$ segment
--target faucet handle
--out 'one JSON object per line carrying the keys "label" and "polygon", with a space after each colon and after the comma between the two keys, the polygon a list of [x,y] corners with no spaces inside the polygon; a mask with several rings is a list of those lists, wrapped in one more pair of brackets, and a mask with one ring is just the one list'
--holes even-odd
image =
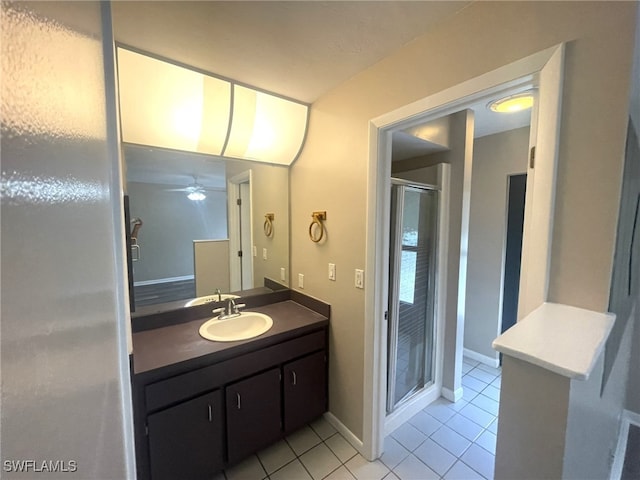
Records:
{"label": "faucet handle", "polygon": [[223,307],[219,308],[216,308],[212,310],[212,313],[217,314],[223,314],[225,312],[225,308],[221,308]]}
{"label": "faucet handle", "polygon": [[243,304],[237,304],[235,305],[235,309],[236,313],[239,313],[239,310],[246,307],[246,304],[242,303]]}

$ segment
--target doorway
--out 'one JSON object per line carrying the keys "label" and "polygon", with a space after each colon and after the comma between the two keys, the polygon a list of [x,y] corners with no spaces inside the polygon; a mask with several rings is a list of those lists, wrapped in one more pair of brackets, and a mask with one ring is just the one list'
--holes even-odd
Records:
{"label": "doorway", "polygon": [[228,205],[230,257],[230,291],[238,291],[253,288],[253,253],[252,204],[252,171],[248,170],[233,177],[228,180]]}
{"label": "doorway", "polygon": [[[530,145],[536,145],[535,183],[533,174],[528,176],[527,197],[522,250],[521,288],[519,294],[519,316],[526,315],[546,301],[548,284],[551,246],[550,242],[553,218],[562,79],[564,60],[564,45],[560,44],[382,115],[370,121],[370,145],[367,244],[367,267],[373,287],[366,291],[365,312],[365,349],[363,454],[370,460],[378,458],[383,451],[386,413],[387,343],[385,315],[388,307],[389,258],[388,221],[390,214],[391,143],[393,132],[457,112],[473,101],[525,84],[539,88],[538,102],[532,115]],[[448,244],[457,248],[449,254],[447,270],[451,278],[446,283],[446,297],[442,389],[454,401],[462,396],[461,384],[464,317],[464,298],[451,293],[463,291],[466,277],[466,244],[468,237],[468,215],[471,160],[466,155],[462,165],[451,169],[451,190],[447,208],[442,208],[444,215],[453,212],[462,217],[462,231],[458,228]],[[536,122],[541,117],[545,122]]]}
{"label": "doorway", "polygon": [[503,273],[503,286],[501,334],[512,327],[517,321],[521,266],[521,261],[524,221],[527,174],[517,174],[508,176],[507,211],[505,253],[505,257]]}
{"label": "doorway", "polygon": [[414,184],[398,179],[392,179],[391,193],[390,264],[390,279],[388,345],[387,413],[391,413],[414,395],[433,385],[434,378],[436,322],[435,295],[437,247],[438,241],[438,191],[434,186]]}

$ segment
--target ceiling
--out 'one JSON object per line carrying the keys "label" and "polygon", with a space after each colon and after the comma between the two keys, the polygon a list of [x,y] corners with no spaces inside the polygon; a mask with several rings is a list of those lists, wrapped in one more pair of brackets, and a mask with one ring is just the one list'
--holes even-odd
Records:
{"label": "ceiling", "polygon": [[[474,114],[474,139],[523,127],[530,125],[531,115],[531,109],[512,113],[497,113],[489,109],[488,105],[494,100],[532,89],[532,85],[528,85],[501,92],[498,98],[484,98],[462,108],[473,110]],[[448,146],[433,141],[429,141],[401,130],[393,132],[392,153],[392,160],[397,161],[448,150]],[[432,121],[422,125],[429,125]]]}
{"label": "ceiling", "polygon": [[185,186],[197,182],[208,188],[217,189],[226,189],[226,162],[231,160],[219,159],[211,156],[188,152],[183,152],[150,147],[125,144],[123,150],[126,163],[126,174],[127,182],[137,182],[175,186]]}
{"label": "ceiling", "polygon": [[[115,1],[111,2],[115,39],[119,43],[255,87],[311,104],[323,94],[389,55],[407,43],[451,17],[472,2],[465,1],[165,1]],[[484,101],[471,106],[476,115],[476,137],[528,125],[528,112],[522,115],[501,115],[489,112]],[[398,133],[394,138],[394,159],[428,154],[435,147],[415,137]]]}
{"label": "ceiling", "polygon": [[194,1],[112,1],[112,8],[115,41],[200,69],[310,104],[329,90],[374,64],[459,11],[471,2],[445,1]]}

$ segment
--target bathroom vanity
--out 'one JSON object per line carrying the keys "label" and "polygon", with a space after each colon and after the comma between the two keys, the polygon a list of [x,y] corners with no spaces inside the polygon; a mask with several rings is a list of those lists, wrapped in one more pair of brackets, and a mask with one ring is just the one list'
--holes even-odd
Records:
{"label": "bathroom vanity", "polygon": [[[310,422],[327,410],[328,325],[330,312],[328,305],[295,292],[287,291],[252,302],[248,299],[246,310],[263,313],[273,318],[273,326],[269,331],[252,339],[228,342],[213,342],[200,337],[198,329],[210,317],[212,304],[175,311],[175,323],[171,324],[171,313],[155,318],[137,318],[138,327],[134,326],[132,371],[138,477],[142,479],[212,478],[215,473],[241,460]],[[149,328],[159,317],[161,327]],[[141,330],[139,326],[146,320],[148,329]],[[276,302],[263,304],[270,299]]]}

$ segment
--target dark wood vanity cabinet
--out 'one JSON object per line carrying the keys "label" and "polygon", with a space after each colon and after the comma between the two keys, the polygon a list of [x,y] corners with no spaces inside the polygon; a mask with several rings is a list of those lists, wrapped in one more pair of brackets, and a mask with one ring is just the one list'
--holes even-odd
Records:
{"label": "dark wood vanity cabinet", "polygon": [[319,416],[327,410],[327,380],[326,355],[324,351],[320,351],[284,365],[283,370],[284,432],[290,433],[302,427],[311,419]]}
{"label": "dark wood vanity cabinet", "polygon": [[147,421],[151,477],[155,480],[184,478],[195,479],[207,479],[211,477],[211,473],[222,469],[224,465],[223,450],[223,409],[222,394],[220,389],[148,416]]}
{"label": "dark wood vanity cabinet", "polygon": [[191,479],[210,478],[217,472],[264,448],[316,418],[327,410],[327,327],[306,334],[216,362],[214,356],[210,365],[164,378],[158,378],[145,382],[143,376],[136,378],[135,390],[137,394],[136,442],[139,478],[164,479],[187,478]]}
{"label": "dark wood vanity cabinet", "polygon": [[281,435],[281,399],[280,386],[281,374],[279,368],[267,371],[226,387],[227,437],[228,457],[229,463],[234,463],[279,439]]}

